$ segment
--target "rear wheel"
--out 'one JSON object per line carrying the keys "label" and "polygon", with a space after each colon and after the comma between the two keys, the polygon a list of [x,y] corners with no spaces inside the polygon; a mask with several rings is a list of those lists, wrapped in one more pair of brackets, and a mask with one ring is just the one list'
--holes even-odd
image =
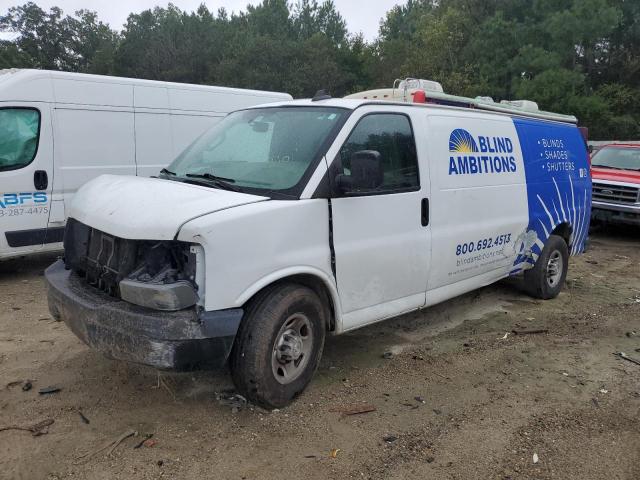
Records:
{"label": "rear wheel", "polygon": [[266,408],[280,408],[291,402],[309,383],[319,363],[325,339],[325,310],[317,294],[309,288],[295,284],[282,284],[270,288],[260,294],[250,303],[237,335],[230,360],[230,366],[233,380],[236,387],[250,401]]}
{"label": "rear wheel", "polygon": [[557,235],[551,235],[532,269],[525,271],[524,276],[525,284],[528,292],[534,297],[544,299],[551,299],[557,297],[561,290],[566,278],[568,267],[568,260],[569,256],[567,243],[563,238]]}

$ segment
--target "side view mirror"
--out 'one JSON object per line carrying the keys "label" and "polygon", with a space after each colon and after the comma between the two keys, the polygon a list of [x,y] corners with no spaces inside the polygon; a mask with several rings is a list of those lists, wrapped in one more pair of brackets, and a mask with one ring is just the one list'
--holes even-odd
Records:
{"label": "side view mirror", "polygon": [[336,176],[336,184],[341,192],[374,190],[382,185],[384,176],[381,154],[377,151],[371,150],[362,150],[354,153],[351,157],[350,175],[340,174]]}
{"label": "side view mirror", "polygon": [[588,145],[588,151],[590,154],[593,153],[594,149],[594,146],[592,145]]}

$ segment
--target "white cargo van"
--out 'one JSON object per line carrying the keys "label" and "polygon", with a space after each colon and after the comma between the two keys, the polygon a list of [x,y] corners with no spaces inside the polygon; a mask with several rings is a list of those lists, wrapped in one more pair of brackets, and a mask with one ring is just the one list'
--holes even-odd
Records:
{"label": "white cargo van", "polygon": [[77,189],[87,181],[104,173],[147,176],[156,175],[195,139],[229,112],[258,104],[291,99],[289,94],[141,80],[51,71],[16,70],[0,70],[0,259],[41,251],[60,249],[70,201]]}
{"label": "white cargo van", "polygon": [[229,364],[236,387],[252,401],[267,407],[282,407],[304,389],[318,365],[327,331],[337,334],[434,304],[523,271],[528,291],[540,298],[553,298],[562,290],[570,255],[583,252],[588,230],[591,188],[585,143],[572,117],[539,111],[532,102],[505,104],[422,91],[422,104],[358,99],[332,99],[327,96],[242,110],[231,114],[180,154],[159,179],[104,175],[80,188],[73,203],[65,238],[65,257],[46,270],[51,313],[64,321],[80,339],[110,357],[170,369],[187,369]]}

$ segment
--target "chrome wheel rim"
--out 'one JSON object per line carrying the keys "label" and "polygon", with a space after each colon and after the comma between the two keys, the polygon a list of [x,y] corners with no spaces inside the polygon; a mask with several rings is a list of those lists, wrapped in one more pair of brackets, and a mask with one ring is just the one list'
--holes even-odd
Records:
{"label": "chrome wheel rim", "polygon": [[309,319],[304,314],[296,313],[287,318],[276,337],[272,354],[272,369],[275,379],[280,383],[284,385],[291,383],[299,377],[305,370],[311,355],[313,344],[313,337],[311,323]]}
{"label": "chrome wheel rim", "polygon": [[551,254],[548,261],[546,269],[546,278],[548,286],[554,289],[560,281],[563,271],[563,266],[562,255],[559,250],[554,250]]}

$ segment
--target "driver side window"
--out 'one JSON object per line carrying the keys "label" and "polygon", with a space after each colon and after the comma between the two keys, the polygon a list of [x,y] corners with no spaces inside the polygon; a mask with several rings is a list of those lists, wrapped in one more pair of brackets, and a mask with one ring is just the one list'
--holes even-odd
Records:
{"label": "driver side window", "polygon": [[371,195],[377,192],[384,193],[393,193],[399,191],[406,191],[417,190],[419,186],[417,155],[412,128],[408,117],[401,114],[380,114],[368,114],[360,120],[340,150],[340,158],[343,174],[347,175],[351,174],[351,160],[356,153],[364,150],[379,152],[382,164],[383,176],[382,185],[370,191]]}

